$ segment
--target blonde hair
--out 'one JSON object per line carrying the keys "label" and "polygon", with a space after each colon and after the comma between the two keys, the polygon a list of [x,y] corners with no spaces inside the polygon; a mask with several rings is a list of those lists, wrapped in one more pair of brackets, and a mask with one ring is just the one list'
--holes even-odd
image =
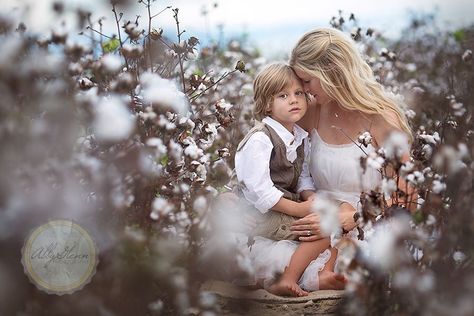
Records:
{"label": "blonde hair", "polygon": [[406,117],[399,106],[396,100],[385,93],[381,84],[376,81],[371,68],[363,59],[353,41],[338,30],[329,28],[319,28],[305,34],[298,42],[291,53],[290,64],[294,69],[320,79],[322,89],[326,92],[331,99],[335,100],[345,109],[358,111],[368,114],[377,114],[384,118],[389,124],[405,132],[412,141],[413,136]]}
{"label": "blonde hair", "polygon": [[254,97],[254,115],[256,119],[261,120],[268,114],[268,110],[272,103],[275,95],[281,91],[295,80],[301,82],[289,65],[282,63],[274,63],[267,66],[258,73],[253,83]]}

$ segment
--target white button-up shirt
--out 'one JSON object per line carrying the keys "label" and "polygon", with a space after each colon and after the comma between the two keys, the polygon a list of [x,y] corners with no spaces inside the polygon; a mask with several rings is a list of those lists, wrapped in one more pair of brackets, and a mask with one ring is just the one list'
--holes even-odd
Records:
{"label": "white button-up shirt", "polygon": [[[258,132],[254,133],[248,140],[241,150],[236,153],[235,160],[235,167],[237,179],[245,185],[243,192],[245,199],[263,213],[265,213],[273,207],[279,200],[283,196],[283,192],[276,188],[270,176],[270,159],[273,145],[269,137],[263,132]],[[307,132],[295,124],[292,133],[278,122],[269,117],[265,117],[262,122],[270,126],[275,131],[285,144],[286,150],[286,156],[289,162],[294,162],[297,157],[297,149],[304,141],[304,160],[301,173],[297,185],[297,193],[306,190],[315,190],[314,184],[309,172],[308,163],[310,150]]]}

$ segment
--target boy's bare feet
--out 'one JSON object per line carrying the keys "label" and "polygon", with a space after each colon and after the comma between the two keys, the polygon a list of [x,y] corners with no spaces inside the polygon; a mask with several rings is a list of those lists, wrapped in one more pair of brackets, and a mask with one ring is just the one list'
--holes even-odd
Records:
{"label": "boy's bare feet", "polygon": [[319,274],[319,289],[322,290],[342,290],[344,289],[347,282],[346,278],[342,275],[336,273],[332,271],[322,270]]}
{"label": "boy's bare feet", "polygon": [[297,283],[293,281],[284,279],[285,278],[280,278],[280,280],[279,280],[268,288],[268,291],[273,294],[281,296],[292,296],[296,297],[307,296],[309,293],[301,289]]}

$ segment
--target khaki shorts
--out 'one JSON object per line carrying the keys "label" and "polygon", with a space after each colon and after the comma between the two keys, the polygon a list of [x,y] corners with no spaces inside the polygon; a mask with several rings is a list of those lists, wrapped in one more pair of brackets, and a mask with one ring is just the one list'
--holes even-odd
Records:
{"label": "khaki shorts", "polygon": [[249,205],[247,201],[241,199],[241,203],[245,206],[241,210],[249,214],[254,217],[257,223],[257,227],[248,232],[249,235],[254,236],[259,236],[274,240],[298,240],[298,236],[293,235],[290,230],[292,223],[299,218],[295,217],[279,212],[270,210],[265,213],[261,212],[253,206]]}
{"label": "khaki shorts", "polygon": [[298,236],[292,234],[290,228],[293,222],[299,218],[275,211],[268,211],[268,212],[257,217],[258,224],[254,231],[252,232],[254,236],[260,236],[268,238],[274,240],[298,240]]}

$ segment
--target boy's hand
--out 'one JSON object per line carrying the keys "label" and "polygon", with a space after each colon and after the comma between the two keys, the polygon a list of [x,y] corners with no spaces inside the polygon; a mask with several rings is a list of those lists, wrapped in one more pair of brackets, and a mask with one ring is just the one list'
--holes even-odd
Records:
{"label": "boy's hand", "polygon": [[316,199],[316,193],[313,192],[312,194],[307,197],[307,201],[315,201]]}
{"label": "boy's hand", "polygon": [[316,192],[315,192],[311,190],[305,190],[300,192],[300,196],[303,201],[307,201],[310,200],[314,201],[316,197]]}

